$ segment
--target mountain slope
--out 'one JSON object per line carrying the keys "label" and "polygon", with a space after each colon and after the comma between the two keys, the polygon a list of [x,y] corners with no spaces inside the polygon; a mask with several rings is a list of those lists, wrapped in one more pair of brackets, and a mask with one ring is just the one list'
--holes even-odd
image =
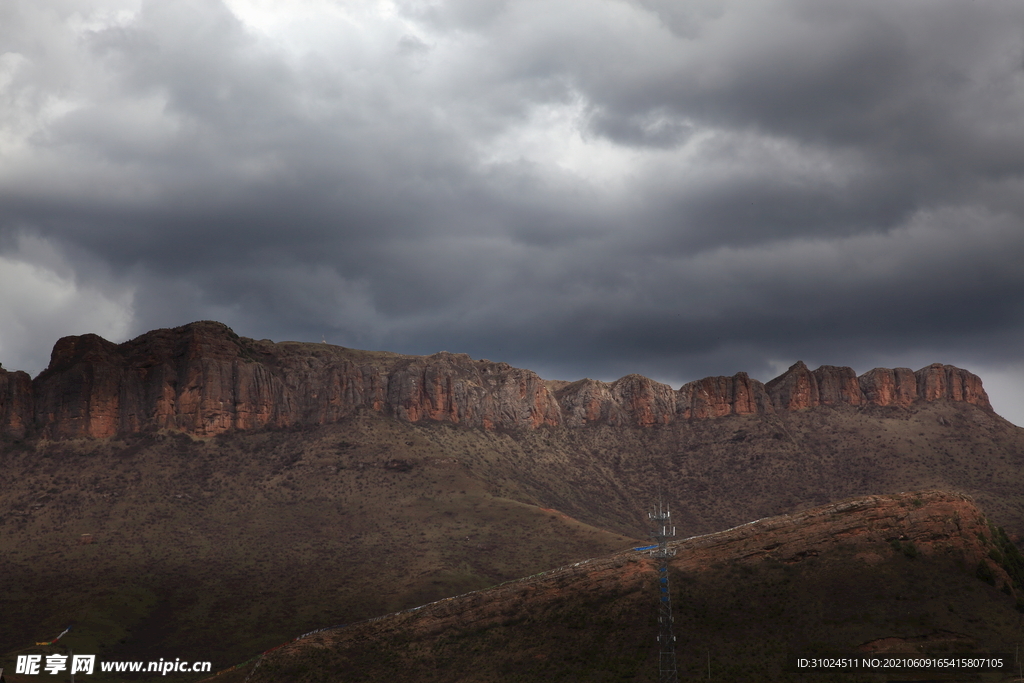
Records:
{"label": "mountain slope", "polygon": [[[358,620],[541,571],[574,558],[608,552],[629,545],[631,539],[489,492],[490,485],[446,452],[429,444],[409,425],[377,419],[307,431],[228,435],[202,442],[181,434],[156,434],[120,440],[44,442],[4,455],[5,485],[0,498],[0,656],[53,637],[71,623],[76,625],[60,644],[111,659],[157,659],[168,656],[211,661],[222,667],[290,636],[323,624]],[[416,460],[400,461],[390,454],[391,440],[399,438],[417,448]]]}
{"label": "mountain slope", "polygon": [[1024,532],[1024,432],[992,413],[978,378],[950,366],[872,371],[858,378],[847,368],[808,369],[800,363],[766,386],[747,377],[709,378],[673,389],[633,374],[612,383],[544,381],[528,371],[454,354],[411,357],[317,345],[240,339],[223,325],[207,322],[154,332],[117,346],[92,335],[61,339],[48,369],[37,378],[0,370],[0,611],[0,655],[79,624],[67,638],[76,651],[95,650],[110,658],[188,656],[226,665],[309,628],[379,615],[625,547],[646,534],[645,514],[660,489],[672,504],[680,531],[696,535],[857,495],[942,487],[969,495],[1015,540]]}
{"label": "mountain slope", "polygon": [[[1022,635],[1009,575],[989,557],[999,531],[989,528],[977,507],[961,496],[932,491],[896,496],[873,496],[825,506],[791,516],[763,520],[724,532],[673,542],[678,554],[670,564],[680,669],[699,678],[709,665],[716,681],[773,681],[798,679],[787,671],[787,660],[798,655],[849,652],[874,653],[1012,652]],[[329,683],[340,681],[650,681],[657,680],[655,564],[643,553],[625,552],[580,563],[366,623],[315,633],[264,656],[254,665],[216,679],[226,681]],[[863,675],[855,680],[886,680]]]}

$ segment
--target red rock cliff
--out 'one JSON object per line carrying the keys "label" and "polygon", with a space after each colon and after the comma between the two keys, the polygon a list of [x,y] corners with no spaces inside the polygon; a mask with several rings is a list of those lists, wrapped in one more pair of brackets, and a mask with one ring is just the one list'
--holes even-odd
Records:
{"label": "red rock cliff", "polygon": [[487,429],[522,429],[602,423],[624,427],[650,427],[684,420],[782,412],[835,404],[907,406],[916,401],[959,400],[992,410],[979,378],[957,367],[935,364],[918,371],[875,369],[858,378],[850,367],[823,366],[811,372],[801,361],[765,386],[741,372],[731,377],[711,377],[686,384],[678,390],[636,374],[609,383],[586,379],[574,383],[546,382],[529,370],[446,352],[420,357],[356,350],[323,344],[259,341],[240,337],[220,323],[205,321],[170,329],[156,330],[119,345],[93,335],[61,338],[55,345],[48,368],[31,382],[26,374],[0,370],[0,433],[16,438],[35,433],[49,438],[102,437],[148,429],[177,429],[200,435],[212,435],[232,429],[327,424],[364,410],[408,421],[440,421]]}
{"label": "red rock cliff", "polygon": [[671,387],[637,374],[631,374],[610,383],[587,379],[567,384],[555,393],[562,415],[563,425],[576,426],[598,422],[619,426],[647,427],[659,424],[669,424],[676,419],[676,394]]}
{"label": "red rock cliff", "polygon": [[853,368],[824,365],[811,372],[801,360],[779,377],[768,382],[766,388],[774,403],[781,410],[794,410],[822,405],[832,405],[839,404],[860,405],[866,402],[864,394]]}
{"label": "red rock cliff", "polygon": [[980,378],[965,370],[949,365],[933,364],[916,372],[915,376],[917,380],[919,396],[926,401],[945,399],[970,403],[991,410],[991,406],[987,394],[984,390]]}
{"label": "red rock cliff", "polygon": [[0,367],[0,434],[5,434],[19,439],[25,437],[33,421],[31,379],[27,373],[19,371],[9,372]]}
{"label": "red rock cliff", "polygon": [[362,409],[410,421],[436,420],[487,428],[530,428],[561,423],[558,403],[536,374],[501,363],[474,361],[464,354],[439,353],[428,357],[406,357],[396,354],[363,352],[326,345],[257,341],[241,338],[221,323],[200,322],[169,330],[157,330],[118,346],[93,335],[63,338],[55,347],[49,367],[34,381],[34,416],[42,434],[52,438],[81,436],[102,437],[154,427],[178,429],[201,435],[213,435],[227,430],[331,423]]}
{"label": "red rock cliff", "polygon": [[874,404],[884,406],[908,406],[917,400],[932,401],[944,399],[970,403],[988,410],[993,410],[979,377],[965,370],[948,365],[934,364],[915,372],[905,368],[888,369],[877,368],[857,377],[852,369],[847,367],[823,366],[811,372],[801,360],[789,368],[783,375],[768,382],[765,386],[776,408],[781,411],[806,409],[822,405],[845,404],[853,405]]}
{"label": "red rock cliff", "polygon": [[555,395],[562,409],[564,425],[573,427],[596,422],[605,423],[615,426],[628,425],[629,418],[625,410],[613,398],[610,384],[587,378],[566,385],[557,391]]}
{"label": "red rock cliff", "polygon": [[430,356],[401,361],[387,376],[387,405],[396,417],[413,422],[424,419],[465,424],[492,429],[496,427],[511,428],[554,426],[560,424],[560,410],[557,402],[540,377],[531,371],[514,368],[505,363],[492,363],[488,361],[473,361],[468,355],[443,352]]}
{"label": "red rock cliff", "polygon": [[733,414],[763,414],[776,412],[762,382],[750,379],[747,373],[742,372],[730,377],[721,376],[706,378],[685,384],[679,390],[677,396],[677,406],[679,415],[685,419],[701,419],[717,417]]}
{"label": "red rock cliff", "polygon": [[860,376],[859,382],[867,402],[883,406],[896,405],[906,407],[913,403],[918,397],[916,375],[908,368],[897,368],[893,369],[875,368]]}

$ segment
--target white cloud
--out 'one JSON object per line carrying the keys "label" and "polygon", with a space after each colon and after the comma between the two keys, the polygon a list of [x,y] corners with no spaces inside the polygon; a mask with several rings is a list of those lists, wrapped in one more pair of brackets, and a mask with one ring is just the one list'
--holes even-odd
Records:
{"label": "white cloud", "polygon": [[1021,100],[1019,11],[1008,4],[936,2],[920,13],[877,0],[839,5],[775,0],[764,3],[656,0],[179,0],[53,0],[0,4],[0,246],[26,228],[46,239],[2,256],[0,360],[37,371],[58,335],[91,330],[113,338],[210,317],[239,327],[240,334],[293,338],[327,329],[347,341],[414,351],[422,344],[511,356],[552,369],[564,362],[593,377],[621,369],[690,378],[720,372],[785,370],[789,359],[855,365],[913,365],[959,358],[994,366],[1019,359],[1024,211],[1020,181],[1024,147],[1012,133]]}
{"label": "white cloud", "polygon": [[7,370],[23,370],[35,375],[48,365],[50,349],[59,337],[93,332],[112,341],[124,341],[131,331],[133,290],[129,288],[121,289],[92,286],[79,282],[69,261],[47,242],[38,238],[22,237],[15,252],[0,255],[0,321],[0,359]]}

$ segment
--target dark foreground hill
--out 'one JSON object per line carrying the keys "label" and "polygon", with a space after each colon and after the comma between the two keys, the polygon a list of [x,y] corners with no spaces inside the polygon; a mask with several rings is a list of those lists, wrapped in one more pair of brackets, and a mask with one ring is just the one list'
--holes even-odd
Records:
{"label": "dark foreground hill", "polygon": [[[679,552],[670,565],[680,667],[686,679],[704,679],[708,668],[714,681],[890,680],[894,675],[800,675],[787,669],[793,657],[830,653],[894,654],[1013,653],[1023,637],[1016,595],[1024,578],[1024,561],[997,528],[989,526],[976,506],[962,497],[935,491],[855,499],[672,544]],[[314,633],[212,680],[222,683],[326,683],[410,680],[432,682],[656,681],[657,673],[655,564],[642,552],[621,552],[360,624]],[[1012,680],[1008,672],[983,676],[930,674],[931,680]]]}

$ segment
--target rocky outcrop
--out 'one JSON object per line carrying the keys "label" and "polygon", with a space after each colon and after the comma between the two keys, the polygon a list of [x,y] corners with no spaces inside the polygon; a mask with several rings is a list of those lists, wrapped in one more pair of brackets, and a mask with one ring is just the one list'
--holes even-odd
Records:
{"label": "rocky outcrop", "polygon": [[943,399],[966,402],[991,410],[991,406],[987,394],[983,388],[980,378],[965,370],[949,365],[933,364],[916,372],[918,394],[924,401],[933,401]]}
{"label": "rocky outcrop", "polygon": [[158,330],[119,346],[93,335],[63,338],[55,345],[48,368],[33,382],[35,422],[43,435],[50,438],[107,437],[123,432],[136,432],[149,428],[171,428],[208,436],[233,428],[250,428],[282,424],[289,402],[280,385],[263,366],[243,359],[237,336],[221,324],[204,322],[169,330]]}
{"label": "rocky outcrop", "polygon": [[615,426],[627,426],[646,427],[674,422],[676,415],[676,393],[671,387],[637,374],[631,374],[610,383],[587,379],[565,385],[554,394],[562,411],[563,424],[567,426],[579,426],[592,423],[603,423]]}
{"label": "rocky outcrop", "polygon": [[798,361],[788,369],[786,373],[768,382],[765,387],[773,403],[779,411],[785,411],[802,409],[820,405],[820,398],[816,378],[802,361]]}
{"label": "rocky outcrop", "polygon": [[564,424],[573,427],[594,423],[602,423],[618,426],[628,424],[627,412],[613,399],[610,384],[588,378],[567,384],[555,393],[556,398],[561,406]]}
{"label": "rocky outcrop", "polygon": [[53,348],[49,367],[33,384],[35,421],[46,426],[46,435],[54,437],[107,436],[116,433],[120,420],[120,407],[131,400],[125,394],[133,390],[119,356],[117,345],[93,334],[61,338]]}
{"label": "rocky outcrop", "polygon": [[559,405],[540,377],[531,371],[514,368],[507,364],[472,360],[467,354],[441,353],[405,362],[391,371],[387,378],[387,403],[376,410],[388,409],[399,419],[415,422],[425,419],[477,426],[487,429],[502,428],[536,428],[543,425],[555,426],[561,423]]}
{"label": "rocky outcrop", "polygon": [[945,399],[970,403],[988,410],[993,410],[979,377],[965,370],[948,365],[934,364],[915,372],[905,368],[888,369],[876,368],[858,377],[850,367],[823,366],[811,372],[801,360],[779,377],[767,383],[766,388],[776,408],[781,411],[798,410],[824,405],[846,404],[851,405],[909,406],[917,400],[932,401]]}
{"label": "rocky outcrop", "polygon": [[174,429],[208,437],[232,429],[329,424],[360,412],[380,414],[411,422],[437,421],[487,429],[529,429],[599,423],[622,427],[653,427],[678,421],[775,413],[833,405],[909,406],[916,401],[957,400],[992,410],[979,378],[963,369],[937,364],[918,370],[876,368],[858,378],[850,367],[823,366],[811,372],[802,361],[765,385],[742,373],[693,381],[677,390],[634,373],[610,383],[587,379],[572,383],[546,382],[530,371],[446,351],[425,357],[362,351],[332,345],[244,339],[220,323],[205,321],[170,329],[156,330],[119,345],[91,334],[62,338],[54,347],[48,368],[33,381],[24,373],[0,371],[0,431],[15,439],[34,433],[50,438],[103,437],[152,429]]}
{"label": "rocky outcrop", "polygon": [[823,405],[848,404],[853,405],[860,405],[864,403],[864,397],[856,375],[852,368],[824,365],[812,372],[817,384],[819,402]]}
{"label": "rocky outcrop", "polygon": [[661,424],[668,424],[674,421],[676,416],[676,393],[670,386],[656,382],[638,374],[630,374],[613,382],[611,386],[611,396],[626,412],[630,418],[630,424],[639,427],[648,427]]}
{"label": "rocky outcrop", "polygon": [[706,378],[685,384],[678,390],[676,403],[679,416],[685,419],[703,419],[732,415],[763,414],[776,412],[762,382],[750,379],[747,373],[742,372],[730,377],[722,376]]}
{"label": "rocky outcrop", "polygon": [[767,391],[778,410],[796,410],[823,405],[847,404],[860,405],[865,402],[864,395],[853,368],[824,365],[811,372],[802,361],[798,361],[781,376],[770,381],[766,386]]}
{"label": "rocky outcrop", "polygon": [[27,373],[19,371],[9,372],[0,367],[0,434],[6,435],[19,439],[25,437],[33,421],[31,379]]}
{"label": "rocky outcrop", "polygon": [[875,368],[865,373],[858,378],[861,389],[867,402],[882,406],[897,406],[906,407],[912,404],[918,397],[916,375],[908,368]]}
{"label": "rocky outcrop", "polygon": [[531,428],[560,424],[560,406],[536,374],[501,363],[474,361],[464,354],[439,353],[428,357],[404,357],[397,354],[363,352],[326,345],[257,341],[241,338],[220,323],[200,322],[169,330],[158,330],[118,346],[93,335],[63,338],[55,347],[49,366],[34,383],[35,419],[43,435],[54,439],[79,436],[104,437],[151,428],[171,428],[208,436],[229,430],[332,423],[361,410],[390,415],[406,421],[437,420],[485,428]]}

